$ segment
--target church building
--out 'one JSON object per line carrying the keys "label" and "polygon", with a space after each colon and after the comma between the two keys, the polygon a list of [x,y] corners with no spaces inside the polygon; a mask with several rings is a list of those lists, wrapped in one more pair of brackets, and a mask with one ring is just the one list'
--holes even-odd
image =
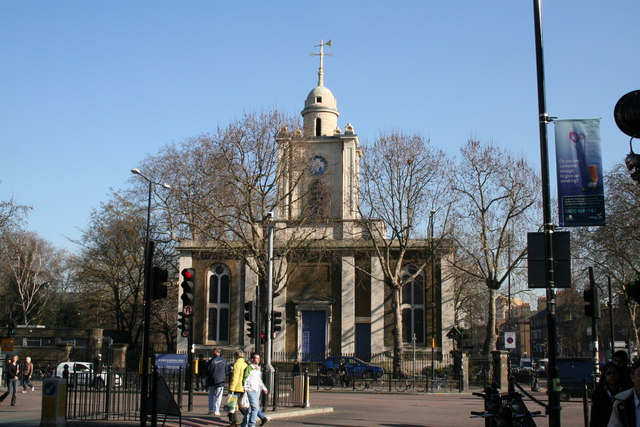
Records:
{"label": "church building", "polygon": [[[359,210],[359,190],[360,160],[364,154],[353,125],[349,123],[342,128],[338,125],[339,113],[337,102],[331,90],[324,85],[323,48],[330,45],[321,42],[317,86],[313,87],[306,97],[303,110],[302,144],[295,146],[307,163],[304,180],[292,193],[289,204],[274,212],[276,222],[285,223],[303,212],[323,220],[313,224],[313,235],[318,238],[308,245],[302,245],[297,256],[285,260],[277,258],[276,263],[287,263],[286,285],[278,287],[273,296],[273,310],[282,312],[282,330],[274,334],[272,344],[275,361],[280,353],[288,359],[321,360],[328,355],[354,354],[367,360],[373,354],[393,351],[393,313],[391,305],[391,291],[385,283],[380,261],[376,255]],[[179,247],[180,268],[194,268],[196,272],[196,304],[194,314],[193,340],[196,352],[217,347],[251,350],[255,347],[247,335],[247,323],[244,318],[245,302],[254,301],[261,282],[247,257],[231,257],[217,245],[201,241],[183,241]],[[439,354],[447,354],[454,346],[446,334],[454,325],[454,294],[451,262],[453,255],[449,250],[441,249],[432,254],[433,242],[424,239],[416,243],[413,255],[417,262],[424,263],[426,257],[436,256],[434,274],[428,269],[403,288],[402,311],[405,347],[422,351],[430,351],[433,344]],[[282,146],[293,132],[283,128],[275,139]],[[274,252],[277,256],[279,244],[286,236],[275,229]],[[187,351],[187,339],[178,335],[178,352]],[[286,177],[280,181],[280,191],[290,191]]]}

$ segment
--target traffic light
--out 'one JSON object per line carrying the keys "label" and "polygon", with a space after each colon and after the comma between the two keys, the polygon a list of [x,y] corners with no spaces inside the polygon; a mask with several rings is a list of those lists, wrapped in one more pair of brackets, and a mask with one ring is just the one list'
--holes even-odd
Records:
{"label": "traffic light", "polygon": [[585,289],[583,292],[585,304],[585,316],[599,319],[601,316],[600,304],[599,297],[600,299],[599,291],[598,287],[594,285],[591,289]]}
{"label": "traffic light", "polygon": [[626,156],[625,160],[625,164],[628,169],[631,173],[630,175],[633,180],[640,182],[640,155],[636,154],[632,151]]}
{"label": "traffic light", "polygon": [[152,270],[152,283],[151,290],[152,299],[162,299],[167,297],[167,287],[166,283],[168,280],[168,271],[154,266]]}
{"label": "traffic light", "polygon": [[15,335],[16,330],[16,326],[14,322],[12,321],[8,323],[7,328],[7,333],[8,337],[13,337],[11,336]]}
{"label": "traffic light", "polygon": [[189,336],[191,329],[191,319],[187,316],[183,315],[185,314],[181,312],[179,313],[178,314],[178,328],[181,332],[181,336],[185,338]]}
{"label": "traffic light", "polygon": [[[195,270],[191,268],[187,268],[182,270],[181,275],[183,276],[183,280],[181,284],[182,292],[181,298],[183,307],[183,312],[188,318],[192,314],[195,304]],[[188,309],[185,307],[190,307]]]}
{"label": "traffic light", "polygon": [[255,338],[257,334],[256,321],[256,306],[254,301],[249,301],[244,304],[244,311],[245,309],[244,317],[247,324],[247,335],[251,338]]}
{"label": "traffic light", "polygon": [[282,331],[282,312],[280,311],[272,311],[272,332],[274,333]]}

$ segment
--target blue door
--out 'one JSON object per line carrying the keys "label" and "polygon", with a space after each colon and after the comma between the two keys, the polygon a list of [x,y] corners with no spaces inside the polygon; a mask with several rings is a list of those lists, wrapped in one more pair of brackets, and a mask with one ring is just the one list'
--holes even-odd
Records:
{"label": "blue door", "polygon": [[301,341],[302,357],[303,361],[320,361],[324,359],[326,349],[325,345],[326,341],[326,311],[302,311],[302,334]]}
{"label": "blue door", "polygon": [[355,323],[355,345],[356,357],[357,357],[365,361],[370,361],[371,357],[371,323]]}

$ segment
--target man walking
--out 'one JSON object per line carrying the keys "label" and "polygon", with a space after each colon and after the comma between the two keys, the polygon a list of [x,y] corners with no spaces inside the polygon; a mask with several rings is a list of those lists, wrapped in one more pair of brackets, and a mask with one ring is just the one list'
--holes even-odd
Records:
{"label": "man walking", "polygon": [[244,390],[248,395],[249,405],[249,409],[242,423],[242,427],[255,427],[260,409],[260,392],[269,393],[262,380],[262,375],[260,365],[261,356],[257,353],[252,353],[251,358],[251,362],[245,369],[243,379],[244,377]]}
{"label": "man walking", "polygon": [[32,391],[36,390],[31,382],[31,378],[33,374],[33,364],[31,363],[31,359],[28,355],[25,360],[24,368],[22,374],[22,381],[23,393],[27,393],[27,386]]}
{"label": "man walking", "polygon": [[213,414],[219,417],[220,413],[219,411],[226,378],[226,370],[227,364],[224,358],[221,357],[221,350],[218,348],[214,348],[212,357],[206,364],[206,371],[208,387],[208,405],[209,415]]}

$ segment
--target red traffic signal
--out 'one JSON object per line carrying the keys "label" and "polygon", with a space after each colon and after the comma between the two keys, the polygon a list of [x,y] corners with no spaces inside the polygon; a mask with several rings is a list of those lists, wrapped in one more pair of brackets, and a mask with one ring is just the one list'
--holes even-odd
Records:
{"label": "red traffic signal", "polygon": [[188,269],[183,269],[181,273],[183,277],[183,280],[181,284],[182,292],[181,298],[183,307],[190,306],[193,308],[189,310],[183,311],[187,316],[193,313],[193,309],[195,305],[195,270],[191,268],[186,268]]}

